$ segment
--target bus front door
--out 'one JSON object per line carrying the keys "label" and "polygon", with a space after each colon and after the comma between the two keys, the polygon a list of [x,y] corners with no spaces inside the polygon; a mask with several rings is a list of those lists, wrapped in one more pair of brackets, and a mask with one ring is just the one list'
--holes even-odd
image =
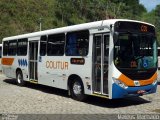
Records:
{"label": "bus front door", "polygon": [[94,56],[93,59],[94,60],[93,65],[93,83],[92,81],[93,85],[92,85],[93,87],[93,92],[99,94],[107,95],[108,93],[108,63],[109,57],[108,59],[109,53],[109,34],[95,34],[94,37],[94,43],[93,41],[94,45],[93,56]]}
{"label": "bus front door", "polygon": [[29,41],[29,78],[30,82],[37,83],[38,83],[38,76],[37,71],[38,67],[37,69],[38,65],[38,41]]}

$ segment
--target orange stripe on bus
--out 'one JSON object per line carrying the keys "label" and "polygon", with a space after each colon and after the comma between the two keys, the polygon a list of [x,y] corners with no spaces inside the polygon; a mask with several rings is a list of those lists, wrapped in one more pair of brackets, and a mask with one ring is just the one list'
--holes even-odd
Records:
{"label": "orange stripe on bus", "polygon": [[140,81],[140,85],[143,85],[141,86],[151,84],[156,80],[158,76],[156,72],[150,79],[144,80],[140,80],[139,83]]}
{"label": "orange stripe on bus", "polygon": [[123,74],[121,74],[119,78],[119,80],[123,82],[125,85],[130,86],[135,86],[134,83],[134,81]]}
{"label": "orange stripe on bus", "polygon": [[[135,86],[134,82],[135,81],[129,78],[123,74],[122,73],[118,79],[124,83],[125,85],[130,86]],[[157,79],[157,73],[155,73],[151,78],[144,80],[136,80],[139,81],[140,85],[143,86],[151,84]]]}
{"label": "orange stripe on bus", "polygon": [[5,65],[12,65],[14,60],[14,58],[2,58],[2,64]]}

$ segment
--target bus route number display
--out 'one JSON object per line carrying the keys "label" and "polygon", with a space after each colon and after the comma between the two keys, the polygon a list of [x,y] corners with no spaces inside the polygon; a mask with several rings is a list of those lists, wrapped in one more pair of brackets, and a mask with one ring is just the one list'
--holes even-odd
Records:
{"label": "bus route number display", "polygon": [[141,29],[140,27],[141,32],[148,32],[148,27],[145,25],[141,25]]}
{"label": "bus route number display", "polygon": [[71,61],[71,64],[84,65],[85,63],[85,59],[83,58],[71,58],[70,63]]}

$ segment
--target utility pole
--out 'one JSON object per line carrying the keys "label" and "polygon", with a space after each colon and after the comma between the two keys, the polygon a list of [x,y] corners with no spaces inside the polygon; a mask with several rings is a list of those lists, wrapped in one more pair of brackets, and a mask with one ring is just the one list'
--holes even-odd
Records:
{"label": "utility pole", "polygon": [[42,29],[42,17],[41,19],[40,17],[39,22],[40,32]]}

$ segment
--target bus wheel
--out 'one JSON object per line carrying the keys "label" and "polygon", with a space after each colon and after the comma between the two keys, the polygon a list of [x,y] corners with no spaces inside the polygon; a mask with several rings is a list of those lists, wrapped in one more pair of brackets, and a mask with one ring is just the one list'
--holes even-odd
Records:
{"label": "bus wheel", "polygon": [[21,71],[17,71],[16,75],[17,85],[22,86],[24,86],[25,85],[25,81],[23,79],[23,75]]}
{"label": "bus wheel", "polygon": [[86,95],[84,93],[84,87],[82,81],[78,79],[74,79],[71,84],[71,86],[70,90],[72,98],[79,101],[84,101],[86,97]]}

